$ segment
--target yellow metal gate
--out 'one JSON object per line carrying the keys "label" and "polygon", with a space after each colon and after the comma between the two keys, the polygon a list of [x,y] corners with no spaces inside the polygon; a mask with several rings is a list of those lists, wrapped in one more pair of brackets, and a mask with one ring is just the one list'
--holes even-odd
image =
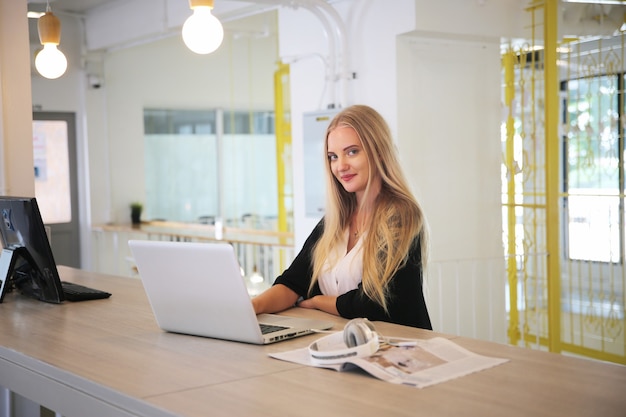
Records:
{"label": "yellow metal gate", "polygon": [[525,42],[508,42],[502,54],[504,119],[502,126],[503,164],[502,174],[504,237],[507,255],[509,328],[508,335],[510,343],[579,355],[626,364],[624,320],[626,276],[625,267],[624,131],[626,127],[624,103],[624,34],[577,39],[557,39],[558,0],[532,1],[528,7],[531,35]]}

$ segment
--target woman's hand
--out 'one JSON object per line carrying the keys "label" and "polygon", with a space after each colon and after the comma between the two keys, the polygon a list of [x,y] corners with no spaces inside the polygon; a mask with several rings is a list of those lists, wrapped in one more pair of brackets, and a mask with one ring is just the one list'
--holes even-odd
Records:
{"label": "woman's hand", "polygon": [[339,315],[336,306],[336,301],[337,297],[331,296],[322,295],[318,295],[311,298],[302,300],[298,304],[299,307],[311,309],[316,309],[332,314]]}
{"label": "woman's hand", "polygon": [[267,313],[272,313],[279,312],[294,306],[299,296],[293,291],[287,287],[281,284],[278,284],[271,287],[262,293],[253,298],[252,299],[252,304],[256,314]]}

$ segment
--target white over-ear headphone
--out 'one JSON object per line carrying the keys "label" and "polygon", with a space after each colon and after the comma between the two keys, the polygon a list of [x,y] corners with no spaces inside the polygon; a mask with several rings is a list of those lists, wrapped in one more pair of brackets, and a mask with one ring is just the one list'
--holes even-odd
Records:
{"label": "white over-ear headphone", "polygon": [[340,364],[344,362],[348,359],[371,356],[379,349],[379,337],[373,324],[368,320],[364,318],[358,318],[350,321],[345,325],[343,332],[339,332],[321,338],[309,346],[309,353],[312,362],[317,365],[323,365]]}

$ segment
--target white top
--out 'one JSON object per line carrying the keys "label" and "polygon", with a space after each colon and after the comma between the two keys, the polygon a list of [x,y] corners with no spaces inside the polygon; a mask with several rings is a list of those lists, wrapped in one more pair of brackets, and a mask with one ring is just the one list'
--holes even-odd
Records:
{"label": "white top", "polygon": [[326,295],[337,296],[341,295],[349,291],[356,289],[362,280],[363,269],[362,248],[362,235],[357,241],[354,247],[350,251],[346,253],[349,236],[349,230],[347,229],[344,234],[344,239],[340,241],[334,251],[325,263],[323,271],[320,276],[319,283],[322,294]]}

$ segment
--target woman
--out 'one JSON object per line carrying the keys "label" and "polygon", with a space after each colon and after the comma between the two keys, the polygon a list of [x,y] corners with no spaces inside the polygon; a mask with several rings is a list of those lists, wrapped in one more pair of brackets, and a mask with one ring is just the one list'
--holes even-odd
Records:
{"label": "woman", "polygon": [[356,105],[345,109],[335,116],[326,131],[325,150],[326,156],[327,204],[325,216],[315,228],[288,269],[276,279],[273,286],[252,300],[256,314],[282,311],[296,304],[301,307],[317,309],[346,318],[362,317],[428,329],[432,329],[422,290],[422,271],[426,261],[427,235],[425,218],[419,205],[411,193],[399,164],[388,126],[380,114],[368,106]]}

